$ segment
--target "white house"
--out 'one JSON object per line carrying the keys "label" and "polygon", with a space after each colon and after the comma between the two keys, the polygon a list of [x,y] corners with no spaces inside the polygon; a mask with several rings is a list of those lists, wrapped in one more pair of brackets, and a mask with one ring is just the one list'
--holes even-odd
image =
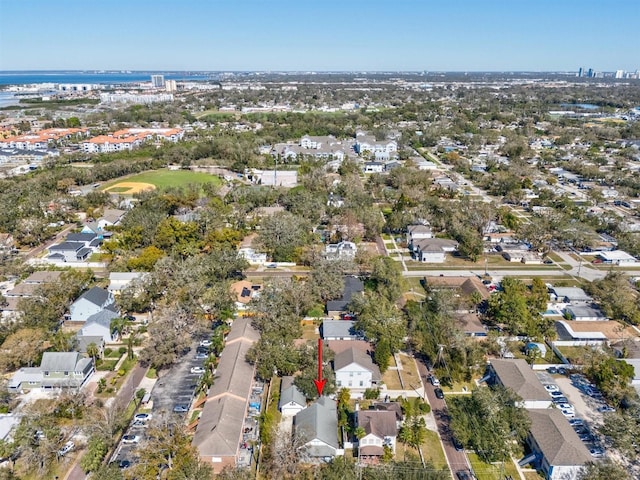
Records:
{"label": "white house", "polygon": [[395,455],[396,445],[396,439],[398,431],[396,419],[396,413],[392,411],[376,410],[358,410],[356,417],[356,426],[360,427],[364,430],[365,434],[358,442],[360,456],[375,457],[379,457],[385,454],[385,447],[388,447]]}
{"label": "white house", "polygon": [[294,376],[282,376],[280,396],[278,407],[283,416],[294,416],[306,408],[306,398],[294,383]]}
{"label": "white house", "polygon": [[94,372],[94,366],[92,358],[84,358],[77,352],[44,352],[39,367],[24,367],[16,371],[6,387],[12,392],[18,393],[38,388],[45,390],[62,389],[80,389]]}
{"label": "white house", "polygon": [[79,335],[85,337],[101,337],[105,343],[113,343],[116,339],[116,333],[111,325],[113,320],[119,317],[117,313],[107,309],[104,309],[97,313],[90,316],[81,329]]}
{"label": "white house", "polygon": [[136,281],[143,279],[144,277],[148,275],[146,272],[111,272],[109,275],[109,285],[107,289],[110,292],[114,294],[119,294],[123,290]]}
{"label": "white house", "polygon": [[365,162],[363,169],[364,173],[380,173],[384,172],[384,168],[385,166],[383,162],[375,161],[371,162]]}
{"label": "white house", "polygon": [[426,225],[420,224],[418,225],[409,225],[407,228],[407,245],[411,246],[415,240],[431,239],[433,235],[431,228],[428,224]]}
{"label": "white house", "polygon": [[636,258],[624,251],[620,250],[616,250],[612,251],[607,251],[599,252],[598,255],[603,261],[605,263],[617,265],[634,265],[639,262]]}
{"label": "white house", "polygon": [[266,263],[267,259],[267,255],[264,253],[257,253],[254,249],[250,248],[240,248],[238,251],[238,256],[243,257],[249,264],[254,265],[262,265]]}
{"label": "white house", "polygon": [[352,347],[337,354],[334,359],[334,368],[337,387],[346,387],[355,390],[361,389],[362,390],[375,386],[381,380],[381,375],[378,366],[373,363],[370,356],[357,348]]}
{"label": "white house", "polygon": [[73,322],[86,322],[92,315],[96,314],[105,309],[109,309],[117,313],[117,308],[115,304],[115,300],[112,293],[99,287],[94,287],[85,292],[75,301],[71,304],[70,309],[69,320]]}
{"label": "white house", "polygon": [[425,263],[444,263],[446,254],[448,252],[452,252],[456,250],[458,245],[457,241],[437,238],[429,238],[415,241],[411,245],[412,254],[416,260]]}
{"label": "white house", "polygon": [[328,258],[339,259],[349,259],[351,260],[355,258],[357,251],[357,246],[352,242],[347,241],[343,241],[336,244],[327,244],[325,248],[325,254]]}

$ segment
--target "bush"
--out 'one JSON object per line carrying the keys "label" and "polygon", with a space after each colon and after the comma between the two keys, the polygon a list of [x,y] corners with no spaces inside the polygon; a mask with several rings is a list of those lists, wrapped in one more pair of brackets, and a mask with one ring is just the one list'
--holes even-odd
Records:
{"label": "bush", "polygon": [[369,388],[365,390],[364,394],[364,398],[367,399],[374,400],[379,398],[380,394],[380,388],[375,388],[377,389],[371,388]]}
{"label": "bush", "polygon": [[127,347],[123,346],[122,346],[120,347],[119,347],[118,351],[120,355],[122,355],[126,353],[127,353]]}
{"label": "bush", "polygon": [[119,369],[117,373],[117,375],[121,377],[125,375],[126,375],[126,370],[122,369]]}
{"label": "bush", "polygon": [[109,356],[112,352],[113,350],[110,348],[105,348],[104,351],[104,356]]}

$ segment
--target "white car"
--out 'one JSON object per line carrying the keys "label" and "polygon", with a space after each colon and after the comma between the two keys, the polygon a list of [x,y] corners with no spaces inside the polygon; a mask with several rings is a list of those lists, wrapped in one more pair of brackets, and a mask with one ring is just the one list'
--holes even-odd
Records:
{"label": "white car", "polygon": [[438,377],[432,376],[429,379],[431,384],[435,387],[439,387],[440,386],[440,382],[439,379],[436,378]]}
{"label": "white car", "polygon": [[193,367],[190,369],[190,373],[193,374],[203,374],[205,373],[205,369],[202,367]]}
{"label": "white car", "polygon": [[140,437],[136,435],[132,435],[130,434],[128,435],[124,435],[122,439],[122,443],[125,444],[135,444],[139,443],[140,439]]}
{"label": "white car", "polygon": [[562,409],[561,411],[563,415],[567,418],[573,418],[575,417],[575,413],[574,410],[568,410]]}
{"label": "white car", "polygon": [[548,392],[558,392],[559,390],[558,386],[553,384],[545,384],[544,387]]}
{"label": "white car", "polygon": [[558,403],[558,408],[560,408],[562,410],[572,411],[575,412],[574,406],[568,403],[560,403],[559,405]]}
{"label": "white car", "polygon": [[145,422],[151,419],[152,417],[152,415],[148,413],[139,413],[134,416],[134,421],[138,421]]}
{"label": "white car", "polygon": [[212,344],[211,340],[204,340],[200,341],[199,345],[203,347],[208,347],[212,345]]}
{"label": "white car", "polygon": [[70,441],[69,441],[65,443],[65,444],[58,452],[59,457],[60,456],[64,456],[75,448],[75,446],[74,442]]}

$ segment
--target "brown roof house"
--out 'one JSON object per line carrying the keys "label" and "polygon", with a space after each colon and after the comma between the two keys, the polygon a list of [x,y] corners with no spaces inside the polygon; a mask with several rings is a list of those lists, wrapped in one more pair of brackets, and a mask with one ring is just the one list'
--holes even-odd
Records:
{"label": "brown roof house", "polygon": [[360,456],[373,457],[378,457],[383,455],[387,446],[395,455],[396,444],[396,440],[398,429],[396,418],[396,413],[392,411],[376,410],[359,410],[356,416],[356,426],[360,427],[364,430],[365,434],[359,441],[359,452]]}

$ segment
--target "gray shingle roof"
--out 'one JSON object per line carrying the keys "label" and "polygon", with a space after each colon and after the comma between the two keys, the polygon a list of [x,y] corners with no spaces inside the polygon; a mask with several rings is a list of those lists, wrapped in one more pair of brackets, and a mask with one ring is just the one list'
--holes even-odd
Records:
{"label": "gray shingle roof", "polygon": [[[315,439],[319,440],[336,449],[338,448],[337,427],[338,429],[337,414],[337,405],[335,401],[324,396],[319,398],[316,402],[295,415],[294,422],[296,433],[302,436],[307,442]],[[309,451],[310,455],[315,456],[327,456],[320,452]],[[334,454],[331,451],[329,455]]]}
{"label": "gray shingle roof", "polygon": [[524,359],[503,360],[495,359],[490,361],[493,369],[503,385],[511,389],[525,401],[550,401],[549,395],[536,375]]}
{"label": "gray shingle roof", "polygon": [[345,276],[344,281],[344,285],[342,298],[337,300],[327,302],[327,311],[344,311],[352,298],[353,294],[365,291],[363,282],[356,277],[352,276]]}
{"label": "gray shingle roof", "polygon": [[99,287],[94,287],[89,290],[83,293],[77,300],[84,299],[96,305],[101,306],[105,304],[110,297],[109,292]]}
{"label": "gray shingle roof", "polygon": [[324,319],[322,325],[322,338],[338,338],[357,337],[356,333],[354,330],[355,321],[341,320],[330,320]]}
{"label": "gray shingle roof", "polygon": [[591,460],[590,454],[576,433],[571,427],[561,411],[555,408],[548,409],[535,409],[527,411],[531,419],[530,433],[550,465],[557,466],[583,465]]}
{"label": "gray shingle roof", "polygon": [[82,249],[86,245],[82,242],[78,242],[66,241],[59,244],[53,245],[49,247],[49,251],[72,251],[76,252]]}
{"label": "gray shingle roof", "polygon": [[302,406],[302,407],[306,407],[306,397],[298,388],[293,382],[295,378],[292,376],[287,376],[283,377],[282,376],[280,397],[278,407],[280,409],[285,405],[292,402]]}
{"label": "gray shingle roof", "polygon": [[94,233],[69,233],[66,238],[67,243],[68,242],[90,242],[96,238],[97,238],[96,234]]}
{"label": "gray shingle roof", "polygon": [[43,283],[51,283],[57,281],[63,273],[62,271],[35,271],[25,279],[24,283],[38,284]]}
{"label": "gray shingle roof", "polygon": [[42,371],[58,372],[71,371],[75,371],[76,365],[80,358],[80,354],[77,352],[45,352],[42,357],[41,366]]}
{"label": "gray shingle roof", "polygon": [[85,327],[91,324],[97,324],[105,327],[110,328],[112,320],[119,317],[119,315],[111,310],[107,309],[102,310],[88,317],[85,323]]}

